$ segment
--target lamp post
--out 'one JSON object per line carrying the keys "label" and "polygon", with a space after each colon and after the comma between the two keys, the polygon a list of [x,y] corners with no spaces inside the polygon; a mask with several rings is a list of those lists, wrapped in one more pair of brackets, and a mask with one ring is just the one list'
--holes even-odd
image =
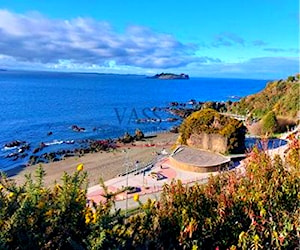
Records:
{"label": "lamp post", "polygon": [[128,150],[124,150],[125,154],[124,164],[126,168],[126,173],[125,171],[126,175],[126,202],[125,217],[127,217],[128,203],[128,189],[127,191],[128,185],[128,172],[129,168],[128,155]]}

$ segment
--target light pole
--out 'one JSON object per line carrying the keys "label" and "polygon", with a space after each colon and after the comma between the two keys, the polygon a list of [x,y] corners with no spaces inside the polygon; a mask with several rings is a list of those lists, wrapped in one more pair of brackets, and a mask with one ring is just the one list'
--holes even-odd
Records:
{"label": "light pole", "polygon": [[127,217],[128,203],[128,173],[129,167],[128,156],[128,152],[125,148],[124,153],[125,151],[125,157],[124,164],[126,167],[126,173],[125,171],[126,175],[126,202],[125,217]]}

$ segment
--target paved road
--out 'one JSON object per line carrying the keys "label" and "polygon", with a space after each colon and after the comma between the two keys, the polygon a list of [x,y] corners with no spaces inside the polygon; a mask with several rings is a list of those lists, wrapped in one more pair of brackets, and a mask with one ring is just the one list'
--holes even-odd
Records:
{"label": "paved road", "polygon": [[[120,200],[116,201],[116,208],[119,209],[119,208],[124,209],[130,209],[135,208],[139,206],[138,202],[135,202],[132,197],[130,198],[127,199],[129,200]],[[143,203],[145,203],[150,197],[150,199],[154,199],[159,200],[159,199],[161,195],[162,191],[157,191],[159,192],[152,193],[150,194],[140,195],[140,199],[139,200]],[[197,183],[202,184],[206,183],[207,181],[207,179],[204,179],[200,181],[197,181]],[[195,184],[196,182],[192,184],[189,184],[191,185]]]}

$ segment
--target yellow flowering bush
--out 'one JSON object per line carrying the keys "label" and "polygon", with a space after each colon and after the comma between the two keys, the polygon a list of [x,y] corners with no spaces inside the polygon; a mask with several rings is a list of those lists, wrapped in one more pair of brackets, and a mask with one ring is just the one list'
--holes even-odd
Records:
{"label": "yellow flowering bush", "polygon": [[134,201],[138,202],[139,200],[139,194],[134,194],[133,199]]}
{"label": "yellow flowering bush", "polygon": [[115,194],[109,193],[105,185],[101,184],[106,194],[107,202],[97,204],[91,200],[87,200],[87,173],[77,169],[72,176],[64,173],[61,184],[55,183],[52,188],[48,188],[43,185],[45,174],[42,168],[38,168],[35,178],[28,176],[24,185],[19,186],[3,175],[0,181],[0,249],[294,249],[299,245],[300,225],[299,221],[300,215],[300,172],[298,159],[299,153],[299,140],[294,138],[286,155],[286,162],[277,157],[272,159],[264,152],[260,152],[257,148],[250,153],[246,161],[246,172],[242,175],[235,172],[226,173],[210,178],[206,184],[197,184],[190,186],[183,185],[180,181],[165,185],[160,200],[149,200],[142,204],[139,195],[135,194],[133,199],[138,202],[139,207],[134,214],[126,217],[124,212],[115,207]]}
{"label": "yellow flowering bush", "polygon": [[[27,176],[25,184],[19,187],[3,176],[1,183],[2,187],[0,197],[0,249],[57,249],[68,248],[71,246],[83,246],[86,237],[89,231],[85,226],[85,222],[83,212],[86,207],[86,189],[87,185],[86,178],[86,173],[75,172],[73,176],[64,174],[62,178],[62,185],[57,184],[51,189],[43,186],[43,179],[45,174],[42,168],[38,168],[35,181],[31,176]],[[84,188],[84,195],[82,195],[82,188]]]}
{"label": "yellow flowering bush", "polygon": [[80,171],[78,172],[83,171],[84,165],[81,163],[82,164],[78,164],[77,169],[77,171]]}

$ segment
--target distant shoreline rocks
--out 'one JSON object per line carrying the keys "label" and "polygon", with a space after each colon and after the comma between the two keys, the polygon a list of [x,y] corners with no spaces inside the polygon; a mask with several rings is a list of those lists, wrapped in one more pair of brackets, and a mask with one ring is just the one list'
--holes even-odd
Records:
{"label": "distant shoreline rocks", "polygon": [[161,73],[150,77],[148,77],[146,78],[153,79],[170,80],[187,80],[189,79],[189,75],[183,73],[179,74],[167,73]]}
{"label": "distant shoreline rocks", "polygon": [[71,127],[74,132],[84,132],[87,130],[85,128],[77,126],[78,125],[72,125],[72,127]]}
{"label": "distant shoreline rocks", "polygon": [[7,148],[12,148],[22,146],[20,145],[27,143],[24,141],[14,140],[16,141],[12,141],[10,142],[5,144],[4,147]]}

